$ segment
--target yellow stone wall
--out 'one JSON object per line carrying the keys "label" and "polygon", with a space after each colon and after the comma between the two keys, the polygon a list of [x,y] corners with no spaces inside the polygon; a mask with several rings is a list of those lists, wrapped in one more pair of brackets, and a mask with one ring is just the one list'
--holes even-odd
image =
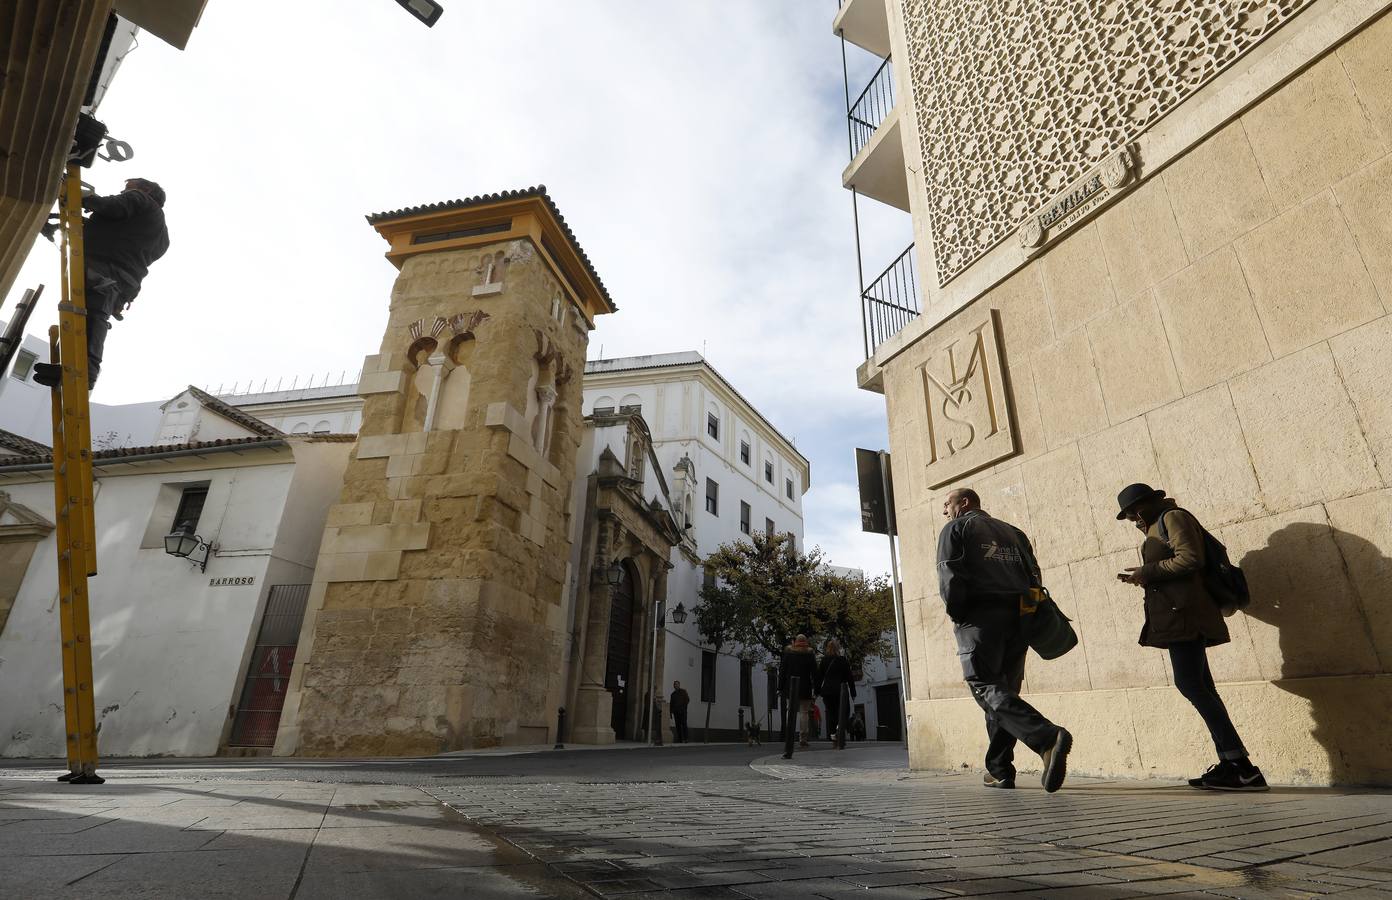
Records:
{"label": "yellow stone wall", "polygon": [[[367,358],[359,388],[364,397],[363,425],[338,503],[330,512],[276,752],[309,755],[407,755],[507,744],[550,742],[559,701],[564,624],[561,594],[569,551],[568,503],[581,424],[580,379],[589,329],[530,240],[414,255],[406,259],[392,292],[390,316],[379,354]],[[460,358],[468,373],[466,398],[456,368],[445,382],[435,422],[460,426],[444,430],[420,430],[415,384],[423,384],[407,354],[418,335],[442,326],[437,342],[443,349],[470,320],[478,321]],[[543,456],[530,427],[537,408],[537,358],[548,353],[557,372],[556,428]],[[501,282],[486,282],[484,259],[502,250],[508,261]]]}
{"label": "yellow stone wall", "polygon": [[[1099,216],[886,363],[884,374],[902,539],[911,687],[911,761],[916,768],[978,767],[986,747],[981,713],[966,692],[949,623],[936,593],[935,548],[944,494],[954,486],[974,486],[988,511],[1025,529],[1035,542],[1047,584],[1076,623],[1082,646],[1054,663],[1031,657],[1025,689],[1032,702],[1075,733],[1074,772],[1139,776],[1194,776],[1214,760],[1203,722],[1173,687],[1164,651],[1136,646],[1143,617],[1139,590],[1116,582],[1113,573],[1138,562],[1136,530],[1115,520],[1117,490],[1135,480],[1163,487],[1213,530],[1250,577],[1253,606],[1228,620],[1233,642],[1210,652],[1216,679],[1248,748],[1273,783],[1392,783],[1392,315],[1392,14],[1377,21],[1159,172]],[[959,482],[930,490],[923,476],[923,389],[916,370],[928,345],[977,324],[982,308],[998,308],[1020,453]]]}

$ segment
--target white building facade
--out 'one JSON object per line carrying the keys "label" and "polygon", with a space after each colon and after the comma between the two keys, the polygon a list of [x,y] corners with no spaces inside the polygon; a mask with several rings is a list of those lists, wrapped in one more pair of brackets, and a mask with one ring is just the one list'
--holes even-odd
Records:
{"label": "white building facade", "polygon": [[640,413],[650,429],[654,454],[670,487],[674,503],[692,538],[689,552],[673,551],[667,583],[666,647],[661,697],[669,698],[674,680],[680,682],[690,696],[689,722],[691,741],[703,740],[708,704],[710,709],[709,740],[738,739],[740,725],[752,715],[769,734],[769,713],[776,687],[772,668],[741,661],[734,646],[717,653],[702,643],[692,617],[678,625],[670,614],[680,604],[689,612],[699,604],[704,572],[698,561],[724,543],[740,541],[756,530],[791,534],[798,548],[804,550],[802,498],[810,483],[810,464],[793,445],[697,352],[687,352],[587,362],[584,379],[584,410],[587,415],[628,411]]}
{"label": "white building facade", "polygon": [[[299,627],[295,614],[297,592],[307,595],[328,508],[336,497],[354,438],[350,435],[289,436],[191,387],[163,405],[153,433],[143,435],[143,445],[94,452],[95,511],[99,573],[89,581],[92,646],[101,753],[110,756],[211,756],[237,745],[255,746],[267,727],[272,738]],[[6,431],[0,436],[0,575],[0,757],[62,757],[65,751],[52,472],[47,449]],[[206,565],[166,553],[166,535],[184,531],[196,534],[207,547]],[[279,644],[276,631],[290,632]]]}

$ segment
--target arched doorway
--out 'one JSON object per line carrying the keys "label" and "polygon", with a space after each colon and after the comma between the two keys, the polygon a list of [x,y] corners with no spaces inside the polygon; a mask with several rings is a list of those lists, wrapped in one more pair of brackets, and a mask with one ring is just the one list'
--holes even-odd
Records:
{"label": "arched doorway", "polygon": [[612,696],[611,726],[617,740],[627,738],[627,713],[630,679],[636,585],[631,563],[625,562],[621,564],[622,576],[620,582],[611,588],[610,610],[605,673],[605,686]]}

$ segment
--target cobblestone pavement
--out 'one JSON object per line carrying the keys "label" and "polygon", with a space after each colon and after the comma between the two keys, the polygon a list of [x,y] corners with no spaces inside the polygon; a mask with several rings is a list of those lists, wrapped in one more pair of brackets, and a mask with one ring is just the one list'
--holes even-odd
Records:
{"label": "cobblestone pavement", "polygon": [[[901,749],[871,746],[800,754],[791,762],[734,747],[587,753],[581,770],[557,758],[513,757],[509,766],[362,761],[326,768],[307,762],[268,767],[266,778],[237,760],[110,766],[103,787],[59,786],[39,767],[0,770],[0,898],[316,898],[515,897],[842,898],[1043,897],[1047,898],[1202,897],[1392,897],[1392,793],[1278,788],[1264,795],[1197,792],[1181,784],[1073,779],[1054,796],[1026,778],[1015,792],[984,789],[975,775],[906,773]],[[347,771],[371,783],[346,783]],[[718,779],[698,775],[730,768]]]}
{"label": "cobblestone pavement", "polygon": [[763,782],[533,785],[488,784],[433,789],[431,793],[479,825],[601,896],[709,898],[856,897],[883,900],[954,897],[1124,898],[1160,895],[1207,897],[1392,897],[1392,796],[1383,793],[1288,790],[1236,795],[1193,791],[1185,785],[1075,779],[1058,795],[1024,783],[1015,792],[984,789],[975,775],[921,775],[817,765],[811,764],[758,763],[782,778]]}

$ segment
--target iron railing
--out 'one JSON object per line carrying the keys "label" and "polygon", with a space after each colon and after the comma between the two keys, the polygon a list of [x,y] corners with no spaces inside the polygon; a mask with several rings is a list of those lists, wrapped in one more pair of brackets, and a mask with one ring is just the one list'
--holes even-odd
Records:
{"label": "iron railing", "polygon": [[235,715],[230,746],[273,748],[294,662],[299,636],[311,585],[273,585],[265,608],[241,698]]}
{"label": "iron railing", "polygon": [[887,57],[871,78],[868,84],[854,102],[849,104],[847,117],[851,160],[855,158],[871,138],[894,107],[894,90],[891,60]]}
{"label": "iron railing", "polygon": [[862,291],[862,312],[866,346],[866,359],[870,358],[879,345],[897,333],[920,314],[916,271],[914,263],[912,244]]}

